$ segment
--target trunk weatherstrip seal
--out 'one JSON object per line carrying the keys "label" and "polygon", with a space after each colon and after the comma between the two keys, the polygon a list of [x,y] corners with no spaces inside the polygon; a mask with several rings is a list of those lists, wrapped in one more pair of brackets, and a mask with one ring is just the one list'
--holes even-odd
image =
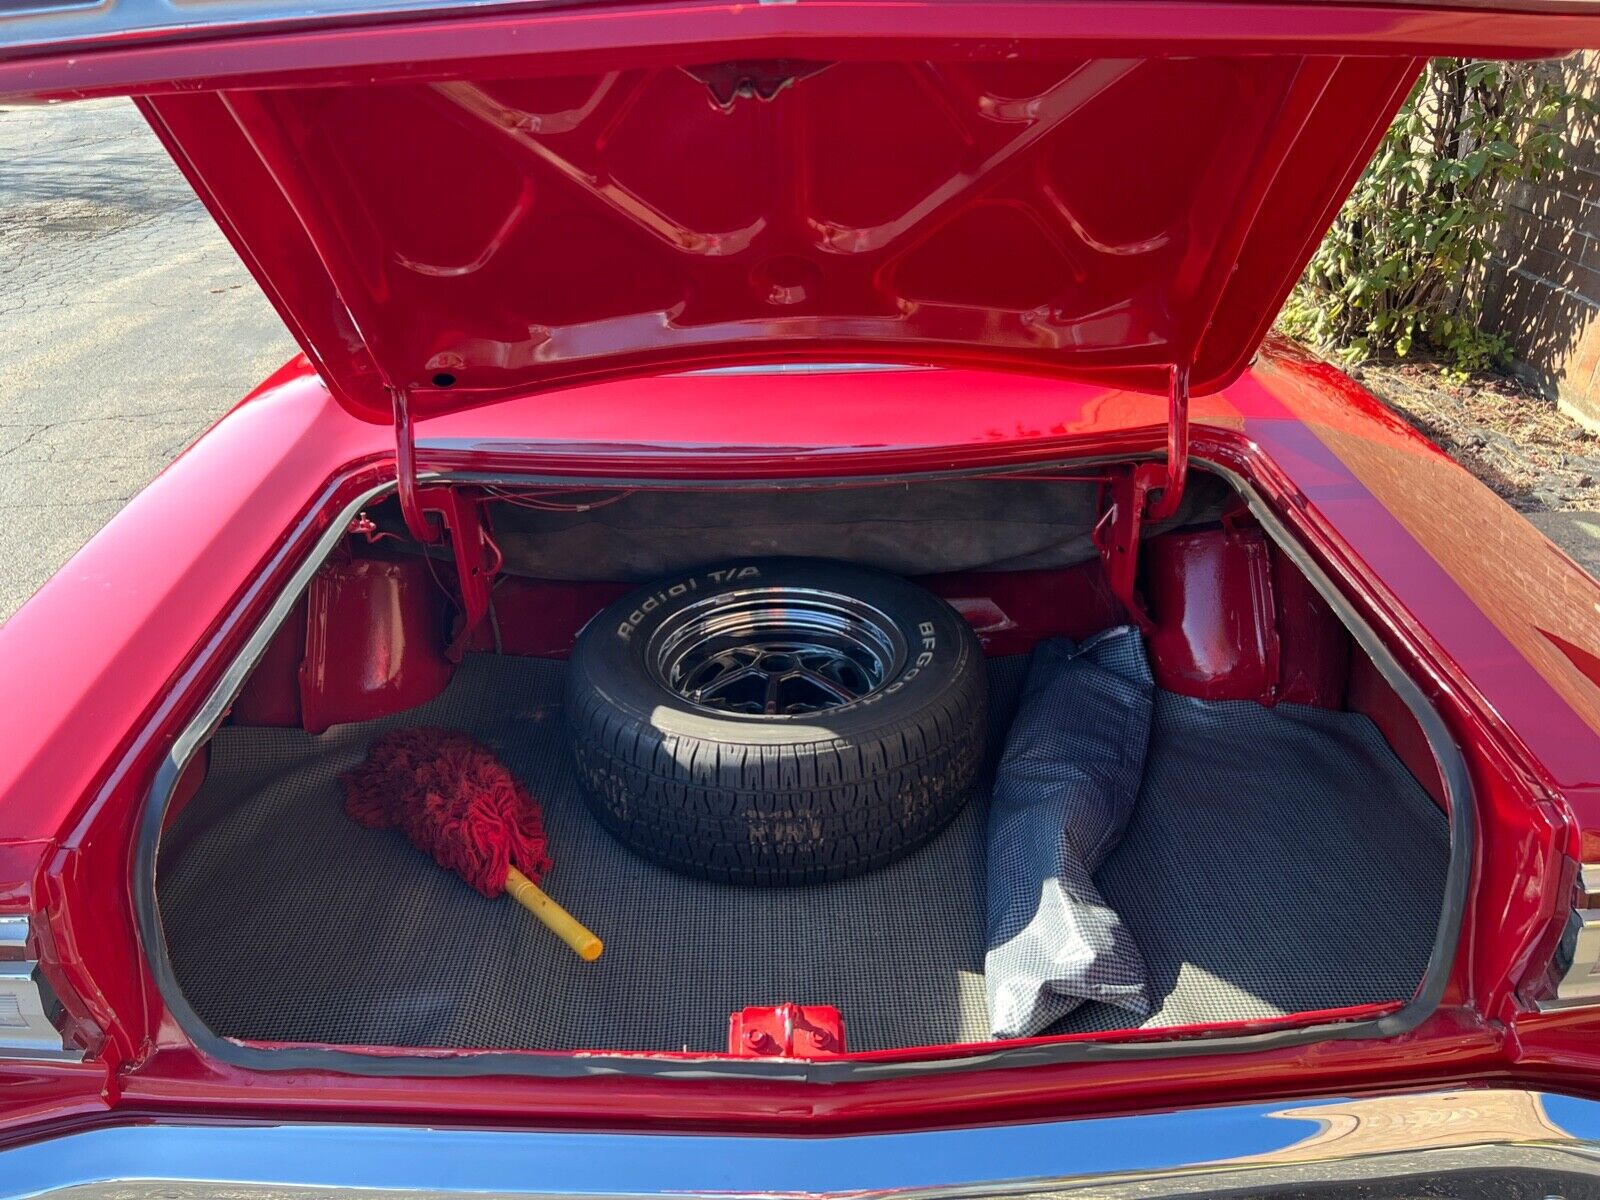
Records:
{"label": "trunk weatherstrip seal", "polygon": [[[346,506],[314,545],[239,654],[174,741],[158,769],[140,818],[134,885],[136,925],[162,999],[197,1050],[227,1064],[259,1071],[320,1070],[375,1077],[459,1077],[511,1075],[569,1078],[627,1075],[689,1080],[747,1078],[806,1083],[845,1083],[997,1069],[1018,1069],[1084,1061],[1124,1061],[1257,1052],[1335,1040],[1396,1038],[1415,1029],[1439,1007],[1450,975],[1464,917],[1474,845],[1474,796],[1466,765],[1442,718],[1362,617],[1239,473],[1196,456],[1194,463],[1224,478],[1238,491],[1275,544],[1302,570],[1420,723],[1440,769],[1450,818],[1450,856],[1439,925],[1421,985],[1402,1009],[1374,1018],[1234,1036],[1196,1037],[1156,1042],[1054,1042],[998,1048],[959,1057],[889,1062],[656,1058],[577,1051],[548,1054],[513,1051],[479,1051],[381,1056],[335,1047],[266,1048],[215,1035],[188,1003],[176,979],[161,924],[155,886],[156,859],[163,819],[178,779],[193,753],[214,731],[274,634],[360,510],[395,487],[392,481],[369,489]],[[1006,474],[992,471],[920,473],[900,480]],[[634,482],[628,486],[684,486],[686,480]],[[433,472],[428,481],[474,476]],[[1083,459],[1057,465],[1084,465]]]}

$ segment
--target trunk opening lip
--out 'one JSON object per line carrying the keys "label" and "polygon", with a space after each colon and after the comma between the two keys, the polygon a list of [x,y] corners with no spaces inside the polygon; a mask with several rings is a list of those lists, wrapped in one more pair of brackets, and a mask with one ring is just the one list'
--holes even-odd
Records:
{"label": "trunk opening lip", "polygon": [[[1413,1031],[1438,1009],[1450,978],[1463,924],[1473,865],[1475,834],[1474,791],[1463,759],[1442,718],[1365,618],[1291,534],[1244,473],[1209,455],[1196,453],[1191,461],[1227,480],[1240,493],[1273,542],[1300,568],[1420,723],[1441,772],[1450,824],[1450,850],[1441,914],[1424,975],[1412,997],[1388,1011],[1334,1010],[1357,1014],[1340,1020],[1334,1013],[1288,1014],[1284,1021],[1310,1017],[1314,1022],[1259,1032],[1172,1037],[1125,1031],[975,1044],[965,1047],[911,1047],[819,1061],[743,1059],[713,1053],[685,1055],[652,1052],[481,1050],[265,1044],[216,1035],[186,1001],[171,964],[155,892],[156,861],[163,820],[181,773],[194,753],[223,720],[233,698],[315,573],[361,510],[396,487],[392,480],[369,486],[343,507],[314,542],[162,759],[137,817],[132,880],[136,928],[161,1000],[196,1051],[232,1066],[270,1072],[320,1070],[360,1076],[401,1077],[502,1075],[572,1078],[630,1075],[689,1081],[749,1079],[807,1083],[856,1083],[945,1073],[1052,1066],[1065,1063],[1248,1053],[1334,1040],[1393,1038]],[[506,475],[430,470],[419,474],[427,482],[507,481]],[[1005,476],[1007,471],[988,468],[895,476],[906,483],[937,477]],[[681,478],[607,481],[636,487],[682,485]],[[779,486],[826,485],[827,479],[769,481]],[[1058,466],[1085,467],[1097,460],[1067,457]],[[717,486],[736,487],[751,481],[724,479]],[[847,485],[871,482],[865,477],[848,477]],[[322,491],[324,505],[335,488]]]}

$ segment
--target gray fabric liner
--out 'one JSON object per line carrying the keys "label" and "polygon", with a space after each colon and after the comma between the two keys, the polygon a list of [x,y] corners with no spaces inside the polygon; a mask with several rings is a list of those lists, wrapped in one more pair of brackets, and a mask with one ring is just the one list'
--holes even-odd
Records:
{"label": "gray fabric liner", "polygon": [[[1098,484],[1077,480],[1030,481],[993,478],[819,489],[741,490],[737,495],[703,490],[644,489],[583,512],[556,512],[503,502],[493,506],[492,520],[507,572],[543,578],[648,582],[698,566],[745,557],[818,557],[872,567],[907,576],[974,570],[1050,569],[1073,565],[1096,557],[1090,532],[1101,514]],[[1215,521],[1237,495],[1215,474],[1192,473],[1177,515],[1145,526],[1146,537],[1182,525]],[[397,514],[384,515],[402,533]]]}
{"label": "gray fabric liner", "polygon": [[1104,1002],[1126,1010],[1130,1022],[1150,1014],[1143,956],[1120,914],[1103,899],[1092,877],[1116,847],[1137,804],[1145,769],[1156,691],[1139,630],[1124,625],[1098,634],[1079,646],[1065,638],[1048,639],[1035,646],[1028,674],[990,789],[987,858],[987,951],[984,968],[991,1033],[996,1039],[1034,1036],[1088,1001]]}
{"label": "gray fabric liner", "polygon": [[[487,1048],[722,1049],[733,1009],[788,1000],[837,1005],[854,1050],[985,1039],[988,1029],[982,977],[986,778],[954,825],[916,856],[858,880],[794,890],[743,889],[685,880],[644,863],[619,847],[588,818],[571,773],[559,710],[562,663],[473,655],[441,697],[406,714],[313,736],[298,731],[224,728],[214,737],[208,780],[162,842],[157,893],[174,973],[198,1016],[223,1037],[332,1043]],[[1154,1011],[1145,1026],[1189,1024],[1409,998],[1423,973],[1439,917],[1448,855],[1447,821],[1363,717],[1320,710],[1195,701],[1159,693],[1145,785],[1122,844],[1095,877],[1145,953]],[[487,901],[391,834],[360,829],[344,818],[336,779],[383,729],[423,722],[464,728],[491,744],[543,804],[555,865],[546,887],[607,940],[605,957],[582,964],[509,900]],[[993,742],[1008,725],[1027,660],[991,661]],[[1126,1028],[1125,1011],[1087,1004],[1051,1031]]]}

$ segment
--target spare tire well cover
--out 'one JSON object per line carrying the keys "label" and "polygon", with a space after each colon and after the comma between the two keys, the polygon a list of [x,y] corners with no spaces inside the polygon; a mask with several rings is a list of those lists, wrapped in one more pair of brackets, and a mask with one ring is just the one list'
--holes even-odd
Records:
{"label": "spare tire well cover", "polygon": [[628,847],[666,867],[701,877],[741,883],[803,883],[850,876],[888,863],[926,842],[958,812],[983,756],[986,727],[982,650],[967,623],[944,601],[905,580],[868,569],[819,560],[766,559],[700,569],[638,590],[603,610],[579,636],[568,675],[566,708],[579,770],[596,817]]}

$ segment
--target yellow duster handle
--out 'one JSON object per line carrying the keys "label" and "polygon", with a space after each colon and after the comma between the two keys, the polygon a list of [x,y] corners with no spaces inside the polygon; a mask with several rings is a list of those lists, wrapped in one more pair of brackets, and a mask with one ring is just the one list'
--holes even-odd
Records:
{"label": "yellow duster handle", "polygon": [[552,931],[585,961],[593,961],[602,954],[603,942],[513,865],[509,866],[505,886],[505,890]]}

